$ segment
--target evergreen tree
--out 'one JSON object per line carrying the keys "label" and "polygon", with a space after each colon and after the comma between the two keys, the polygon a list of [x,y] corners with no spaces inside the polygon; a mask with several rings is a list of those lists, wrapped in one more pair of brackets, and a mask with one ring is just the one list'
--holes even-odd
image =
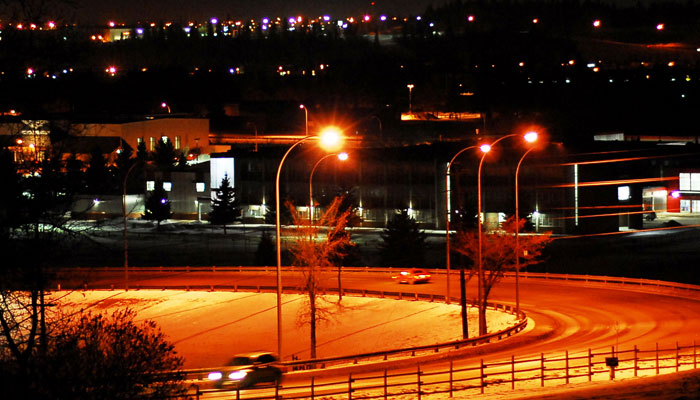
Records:
{"label": "evergreen tree", "polygon": [[236,191],[234,187],[231,187],[229,178],[226,174],[222,180],[220,186],[216,191],[215,197],[212,200],[211,206],[212,210],[209,214],[209,219],[212,224],[219,225],[223,225],[225,235],[226,233],[226,225],[232,223],[236,218],[240,216],[240,210],[238,206],[238,201],[236,197]]}
{"label": "evergreen tree", "polygon": [[158,229],[160,229],[160,222],[171,217],[171,205],[167,198],[167,194],[163,187],[162,181],[156,181],[154,190],[147,199],[145,205],[145,211],[144,218],[148,220],[153,220],[157,221]]}
{"label": "evergreen tree", "polygon": [[165,170],[171,169],[177,161],[178,157],[173,145],[172,141],[168,140],[165,138],[161,138],[156,144],[153,156],[155,164],[159,167]]}
{"label": "evergreen tree", "polygon": [[423,267],[426,235],[423,231],[419,230],[417,222],[413,218],[409,216],[407,210],[402,210],[389,221],[384,232],[381,236],[383,240],[381,248],[381,253],[382,265],[390,267]]}
{"label": "evergreen tree", "polygon": [[263,232],[260,240],[255,254],[255,265],[262,266],[271,266],[276,265],[276,252],[275,243],[272,238],[271,234],[267,230],[263,231]]}
{"label": "evergreen tree", "polygon": [[96,146],[91,149],[90,156],[86,173],[87,189],[92,194],[104,194],[107,192],[109,181],[109,174],[105,158],[100,148]]}
{"label": "evergreen tree", "polygon": [[141,141],[138,143],[136,157],[141,164],[145,164],[148,161],[149,155],[148,151],[146,147],[145,141],[141,137]]}

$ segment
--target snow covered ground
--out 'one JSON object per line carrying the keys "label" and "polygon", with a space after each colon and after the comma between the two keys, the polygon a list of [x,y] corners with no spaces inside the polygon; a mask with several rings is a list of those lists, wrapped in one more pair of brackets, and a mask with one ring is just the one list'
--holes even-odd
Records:
{"label": "snow covered ground", "polygon": [[[276,295],[267,293],[174,291],[133,291],[95,291],[55,292],[52,296],[61,297],[65,308],[83,309],[95,312],[110,312],[122,307],[129,307],[138,312],[138,320],[154,319],[175,345],[176,351],[185,358],[185,369],[224,365],[234,354],[256,350],[277,351]],[[317,330],[317,357],[341,356],[453,341],[461,338],[460,309],[458,305],[408,300],[395,300],[344,296],[341,304],[337,305],[337,296],[327,296],[324,305],[330,313],[330,320],[322,322]],[[309,326],[299,324],[300,310],[304,308],[304,296],[285,293],[282,298],[283,350],[285,359],[309,357]],[[487,317],[489,331],[501,330],[515,323],[513,315],[489,310]],[[476,336],[477,325],[476,309],[470,309],[470,336]]]}
{"label": "snow covered ground", "polygon": [[[53,292],[53,298],[60,298],[65,311],[81,309],[97,312],[110,312],[122,307],[129,307],[137,311],[137,320],[155,320],[174,344],[177,352],[185,358],[185,369],[224,365],[235,353],[257,350],[277,351],[276,294],[235,292],[157,291],[127,291],[95,291]],[[333,317],[318,328],[318,357],[354,354],[451,341],[460,339],[459,306],[417,301],[368,298],[345,296],[339,307],[336,296],[327,296],[327,306]],[[478,391],[455,392],[451,398],[457,400],[477,397],[484,399],[700,399],[700,370],[640,378],[626,378],[623,373],[612,383],[603,374],[595,375],[593,383],[582,379],[567,385],[550,382],[542,389],[538,379],[518,383],[513,392],[508,385],[486,387],[486,394],[480,395]],[[298,318],[304,303],[304,296],[284,294],[283,299],[283,350],[286,360],[293,357],[307,358],[309,354],[309,327],[299,325]],[[514,316],[490,310],[488,315],[489,331],[500,330],[514,322]],[[476,310],[470,310],[470,335],[476,335]],[[441,400],[450,398],[448,394],[422,395],[425,400]],[[391,397],[400,400],[412,400],[417,397],[415,393]],[[325,398],[329,400],[341,400],[345,396]]]}

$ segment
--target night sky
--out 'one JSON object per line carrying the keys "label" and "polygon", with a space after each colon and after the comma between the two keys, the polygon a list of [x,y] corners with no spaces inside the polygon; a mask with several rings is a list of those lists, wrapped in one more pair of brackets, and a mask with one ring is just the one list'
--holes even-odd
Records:
{"label": "night sky", "polygon": [[351,15],[358,15],[368,12],[375,14],[384,13],[403,16],[421,14],[429,4],[438,5],[444,4],[449,0],[376,0],[374,6],[367,0],[198,0],[143,0],[97,1],[82,0],[81,7],[76,11],[78,20],[88,22],[101,22],[111,20],[129,22],[140,20],[157,21],[173,20],[175,22],[185,21],[189,19],[206,20],[212,17],[223,18],[230,17],[236,19],[241,18],[282,17],[298,15],[313,16],[328,14],[335,18],[340,18]]}

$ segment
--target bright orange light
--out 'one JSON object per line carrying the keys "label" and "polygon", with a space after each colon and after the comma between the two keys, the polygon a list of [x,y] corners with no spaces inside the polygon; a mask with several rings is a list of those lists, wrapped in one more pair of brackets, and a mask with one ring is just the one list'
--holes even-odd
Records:
{"label": "bright orange light", "polygon": [[338,154],[338,158],[340,161],[344,161],[348,159],[349,157],[348,153],[344,152],[342,152]]}
{"label": "bright orange light", "polygon": [[326,128],[320,133],[319,138],[319,145],[325,150],[331,152],[341,148],[343,140],[342,134],[339,128],[331,126]]}
{"label": "bright orange light", "polygon": [[491,149],[491,145],[489,144],[483,144],[480,146],[480,150],[484,153],[488,153]]}
{"label": "bright orange light", "polygon": [[524,138],[527,142],[532,143],[536,141],[538,137],[538,133],[534,131],[530,131],[524,135]]}
{"label": "bright orange light", "polygon": [[32,143],[30,143],[29,146],[30,148],[34,149],[35,147],[36,146]]}
{"label": "bright orange light", "polygon": [[110,21],[109,24],[110,27],[114,27],[115,26],[115,22],[114,21]]}
{"label": "bright orange light", "polygon": [[21,138],[18,138],[16,141],[17,144],[20,145],[24,142],[23,141]]}
{"label": "bright orange light", "polygon": [[34,72],[33,68],[30,67],[29,69],[28,67],[26,71],[27,75],[31,75],[35,73]]}
{"label": "bright orange light", "polygon": [[55,28],[55,22],[51,21],[48,22],[48,27],[52,29]]}
{"label": "bright orange light", "polygon": [[538,18],[534,18],[532,21],[532,23],[536,24],[539,23],[539,19]]}
{"label": "bright orange light", "polygon": [[301,109],[302,109],[306,108],[304,104],[300,104],[299,107]]}
{"label": "bright orange light", "polygon": [[665,24],[661,23],[659,23],[658,25],[657,23],[656,29],[660,31],[665,29]]}
{"label": "bright orange light", "polygon": [[593,22],[593,26],[597,28],[601,26],[601,22],[600,20],[596,20],[594,21]]}
{"label": "bright orange light", "polygon": [[474,22],[475,18],[473,15],[469,15],[467,19],[470,22]]}

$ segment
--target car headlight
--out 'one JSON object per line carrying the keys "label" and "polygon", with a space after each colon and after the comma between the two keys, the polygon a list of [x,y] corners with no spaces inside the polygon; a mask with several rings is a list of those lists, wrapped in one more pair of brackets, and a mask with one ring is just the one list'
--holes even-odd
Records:
{"label": "car headlight", "polygon": [[247,371],[241,370],[237,370],[239,371],[234,371],[229,374],[228,377],[231,380],[237,380],[235,381],[241,380],[245,378],[247,374]]}
{"label": "car headlight", "polygon": [[218,371],[213,371],[215,372],[210,372],[207,377],[210,380],[218,380],[222,378],[222,373]]}

